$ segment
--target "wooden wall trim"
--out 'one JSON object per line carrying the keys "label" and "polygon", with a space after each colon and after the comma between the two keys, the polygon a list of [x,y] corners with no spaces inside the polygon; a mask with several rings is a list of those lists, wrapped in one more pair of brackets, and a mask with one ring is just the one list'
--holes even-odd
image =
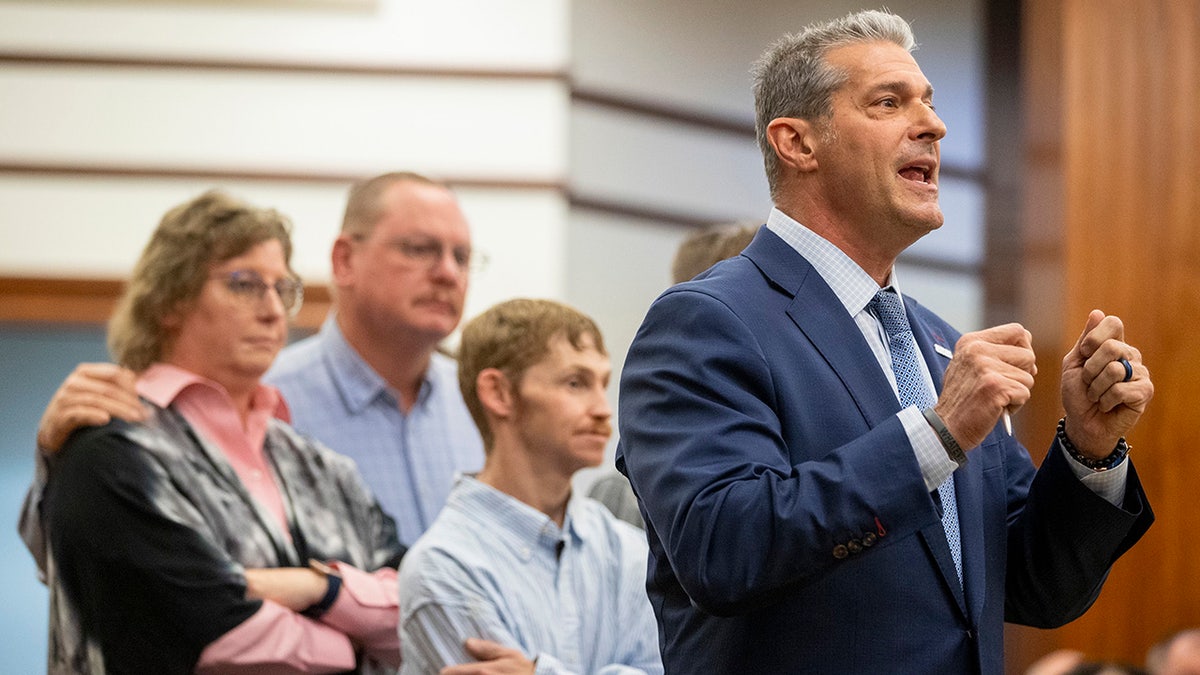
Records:
{"label": "wooden wall trim", "polygon": [[649,101],[622,94],[608,92],[572,85],[570,93],[572,101],[619,111],[623,113],[647,117],[703,128],[708,130],[755,138],[755,124],[753,118],[749,119],[701,111],[658,101]]}
{"label": "wooden wall trim", "polygon": [[709,213],[685,212],[681,210],[642,205],[623,200],[586,195],[574,192],[567,192],[568,205],[572,208],[598,212],[606,215],[671,225],[700,226],[743,219],[735,216],[722,216]]}
{"label": "wooden wall trim", "polygon": [[115,55],[75,54],[59,52],[47,53],[28,51],[0,51],[0,63],[45,66],[110,68],[241,71],[308,74],[360,75],[398,77],[533,80],[567,80],[567,73],[559,69],[465,68],[391,65],[387,64],[342,64],[311,62],[294,60],[187,58],[150,55]]}
{"label": "wooden wall trim", "polygon": [[[695,127],[717,133],[731,134],[754,140],[756,136],[754,120],[698,110],[694,108],[657,101],[652,102],[629,95],[590,89],[571,84],[570,96],[573,102],[605,108],[615,112],[671,123]],[[941,165],[939,172],[942,177],[977,183],[986,189],[990,181],[988,169],[949,162]]]}
{"label": "wooden wall trim", "polygon": [[[0,322],[29,323],[102,325],[106,323],[125,285],[122,280],[107,278],[41,278],[0,276]],[[292,322],[294,327],[309,329],[319,328],[331,305],[331,294],[327,285],[306,285],[304,303],[299,314]]]}
{"label": "wooden wall trim", "polygon": [[[687,214],[673,210],[661,210],[617,201],[574,194],[570,194],[568,202],[572,208],[595,211],[610,216],[640,220],[662,224],[702,227],[707,225],[749,220],[743,217],[733,217],[715,218],[710,215]],[[974,277],[980,275],[982,268],[980,264],[954,261],[906,252],[900,256],[899,263],[927,270]]]}

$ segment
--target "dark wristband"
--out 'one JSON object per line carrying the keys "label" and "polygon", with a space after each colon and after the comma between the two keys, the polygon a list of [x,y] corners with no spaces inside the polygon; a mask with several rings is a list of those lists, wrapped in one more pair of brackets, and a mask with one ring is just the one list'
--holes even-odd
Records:
{"label": "dark wristband", "polygon": [[968,461],[965,453],[957,441],[949,431],[940,417],[932,408],[922,411],[928,422],[937,434],[950,459],[956,462],[957,466],[962,466]]}

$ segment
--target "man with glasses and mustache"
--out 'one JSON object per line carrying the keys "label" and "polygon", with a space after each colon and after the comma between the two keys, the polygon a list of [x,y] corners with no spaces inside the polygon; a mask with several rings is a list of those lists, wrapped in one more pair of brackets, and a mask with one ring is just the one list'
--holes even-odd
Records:
{"label": "man with glasses and mustache", "polygon": [[461,392],[485,442],[486,462],[480,473],[459,478],[443,511],[402,562],[400,577],[403,673],[442,673],[446,675],[485,672],[526,673],[536,673],[661,673],[654,616],[644,589],[647,546],[642,532],[614,517],[602,504],[572,492],[571,478],[578,469],[600,465],[611,430],[611,409],[606,395],[611,369],[600,331],[590,317],[554,301],[519,299],[498,304],[466,324],[461,335],[459,378]]}
{"label": "man with glasses and mustache", "polygon": [[352,186],[341,230],[332,250],[332,282],[336,290],[336,310],[316,335],[284,349],[265,379],[281,389],[292,411],[294,426],[354,459],[388,513],[396,519],[400,540],[410,545],[429,525],[445,503],[457,472],[478,470],[483,462],[482,444],[457,389],[454,360],[436,351],[440,342],[453,332],[461,320],[470,272],[482,259],[473,251],[469,227],[453,193],[442,185],[413,173],[390,173]]}
{"label": "man with glasses and mustache", "polygon": [[[370,178],[351,187],[340,234],[332,249],[332,283],[336,290],[336,308],[318,333],[284,349],[264,379],[283,393],[295,429],[354,459],[387,513],[396,519],[399,539],[409,545],[427,528],[444,504],[457,472],[478,470],[483,464],[482,444],[457,389],[454,360],[438,352],[438,344],[454,331],[461,319],[470,272],[481,263],[481,256],[473,251],[468,223],[450,189],[416,173],[396,172]],[[141,409],[132,386],[133,373],[110,364],[81,364],[54,394],[38,430],[39,470],[22,514],[21,533],[42,569],[44,556],[35,512],[47,456],[53,453],[76,427],[106,423],[111,416],[131,420],[141,419]]]}
{"label": "man with glasses and mustache", "polygon": [[213,190],[167,212],[137,264],[109,325],[109,347],[117,362],[135,376],[143,413],[139,422],[114,421],[75,433],[53,457],[40,508],[49,550],[47,580],[50,590],[49,673],[387,672],[398,666],[396,566],[403,552],[390,517],[386,516],[350,460],[299,434],[278,418],[286,409],[278,391],[260,381],[287,339],[287,321],[302,302],[301,284],[289,267],[291,244],[287,219]]}

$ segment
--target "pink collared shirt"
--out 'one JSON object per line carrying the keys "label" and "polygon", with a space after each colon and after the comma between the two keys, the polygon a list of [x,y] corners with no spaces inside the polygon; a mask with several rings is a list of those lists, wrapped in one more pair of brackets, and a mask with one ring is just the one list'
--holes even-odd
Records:
{"label": "pink collared shirt", "polygon": [[[385,663],[399,665],[398,611],[396,569],[383,569],[369,574],[344,563],[332,562],[343,579],[341,592],[329,610],[316,622],[269,600],[254,615],[207,646],[201,654],[196,671],[204,674],[240,671],[321,673],[351,670],[356,665],[354,644],[362,645],[370,655]],[[136,386],[139,394],[160,407],[174,406],[200,436],[221,450],[252,497],[277,519],[283,533],[291,533],[282,496],[263,450],[268,422],[272,416],[288,422],[290,414],[278,390],[261,383],[254,393],[245,426],[228,392],[217,383],[172,365],[159,363],[152,366],[141,375]]]}

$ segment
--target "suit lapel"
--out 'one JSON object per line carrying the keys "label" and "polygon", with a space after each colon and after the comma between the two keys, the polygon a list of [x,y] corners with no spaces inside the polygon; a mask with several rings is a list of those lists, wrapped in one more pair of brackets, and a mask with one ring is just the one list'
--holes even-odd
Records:
{"label": "suit lapel", "polygon": [[809,275],[809,282],[802,285],[787,313],[797,326],[811,342],[851,395],[869,427],[873,428],[900,409],[899,404],[884,374],[880,371],[877,361],[864,340],[846,337],[860,334],[857,325],[819,276],[814,273]]}
{"label": "suit lapel", "polygon": [[788,244],[764,226],[744,252],[768,279],[791,297],[792,301],[786,311],[788,315],[842,382],[869,426],[873,427],[899,410],[899,404],[866,341],[846,337],[859,334],[859,329],[836,295],[804,257],[800,255]]}
{"label": "suit lapel", "polygon": [[[807,260],[776,235],[764,227],[744,253],[770,280],[793,297],[787,314],[840,379],[854,400],[869,427],[873,428],[900,410],[900,403],[865,340],[846,337],[861,335],[858,326],[834,293]],[[972,598],[983,598],[982,509],[979,503],[981,476],[977,463],[969,463],[955,473],[958,503],[963,542],[964,582]],[[939,519],[921,530],[921,535],[947,586],[965,617],[968,605],[963,586],[959,583],[944,530]],[[949,359],[938,351],[950,353],[946,338],[931,328],[910,310],[909,317],[918,346],[927,363],[937,391],[941,392],[943,375]],[[983,602],[971,602],[980,607]]]}

